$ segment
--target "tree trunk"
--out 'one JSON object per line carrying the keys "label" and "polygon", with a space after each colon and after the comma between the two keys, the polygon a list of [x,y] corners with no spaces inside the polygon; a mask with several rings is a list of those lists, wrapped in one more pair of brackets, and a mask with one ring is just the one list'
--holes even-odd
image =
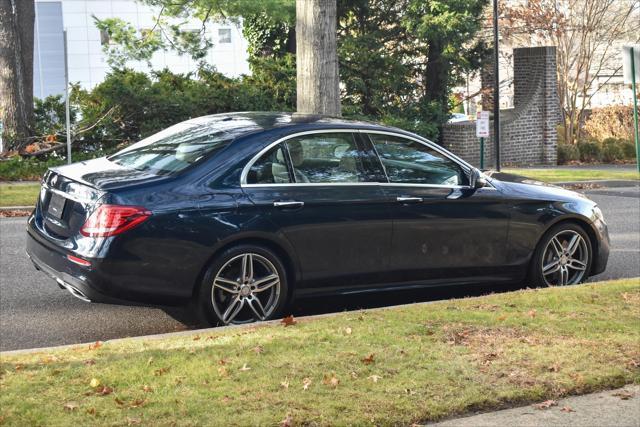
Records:
{"label": "tree trunk", "polygon": [[34,38],[34,21],[35,17],[34,0],[0,0],[0,119],[4,123],[5,135],[17,142],[12,146],[19,149],[28,143],[27,138],[31,135],[33,115],[33,60]]}
{"label": "tree trunk", "polygon": [[337,28],[336,13],[336,0],[296,0],[296,50],[297,72],[297,114],[308,115],[340,116],[340,105],[339,82],[336,37]]}

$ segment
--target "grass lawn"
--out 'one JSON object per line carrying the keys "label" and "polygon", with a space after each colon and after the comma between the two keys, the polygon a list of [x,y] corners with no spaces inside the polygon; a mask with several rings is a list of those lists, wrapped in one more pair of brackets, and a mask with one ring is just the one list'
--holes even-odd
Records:
{"label": "grass lawn", "polygon": [[9,184],[0,184],[0,207],[15,206],[34,206],[36,202],[40,188],[40,183],[34,183],[32,184],[21,184],[17,185]]}
{"label": "grass lawn", "polygon": [[592,180],[636,180],[640,179],[640,175],[637,171],[623,170],[597,170],[581,169],[577,170],[559,169],[530,169],[503,169],[504,172],[516,174],[542,181],[551,182],[583,181]]}
{"label": "grass lawn", "polygon": [[638,278],[571,287],[529,290],[422,305],[344,313],[325,318],[305,320],[288,327],[275,323],[201,332],[186,336],[140,341],[129,340],[22,355],[2,354],[0,372],[0,423],[7,425],[275,425],[288,418],[293,425],[402,424],[437,419],[477,409],[488,409],[640,383],[640,282]]}

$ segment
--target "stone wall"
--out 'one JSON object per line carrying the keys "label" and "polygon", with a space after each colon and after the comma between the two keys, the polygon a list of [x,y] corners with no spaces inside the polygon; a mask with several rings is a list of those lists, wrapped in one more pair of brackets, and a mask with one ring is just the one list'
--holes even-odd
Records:
{"label": "stone wall", "polygon": [[[514,109],[501,110],[500,120],[501,161],[502,165],[555,165],[557,161],[557,134],[556,127],[561,120],[556,73],[556,47],[534,47],[532,48],[516,48],[513,55],[514,67]],[[475,135],[475,121],[446,124],[443,128],[442,142],[443,146],[474,165],[479,166],[479,140]],[[485,141],[485,168],[495,168],[495,152],[493,138],[493,120],[490,125],[491,135]]]}

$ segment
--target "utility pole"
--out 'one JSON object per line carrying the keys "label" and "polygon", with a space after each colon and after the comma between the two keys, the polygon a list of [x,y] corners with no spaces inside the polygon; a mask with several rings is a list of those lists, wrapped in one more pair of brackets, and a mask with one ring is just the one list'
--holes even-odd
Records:
{"label": "utility pole", "polygon": [[66,121],[66,133],[67,155],[67,163],[70,164],[72,163],[71,152],[71,143],[70,120],[69,88],[68,67],[67,38],[67,31],[65,30],[63,31],[64,43],[64,52],[65,60],[64,58],[65,84],[65,99]]}
{"label": "utility pole", "polygon": [[340,99],[336,35],[337,21],[337,9],[336,0],[296,0],[296,50],[297,72],[297,115],[303,115],[340,116]]}
{"label": "utility pole", "polygon": [[493,13],[494,59],[494,94],[493,98],[494,103],[493,107],[494,109],[493,113],[494,117],[494,131],[496,171],[500,171],[500,111],[499,88],[499,56],[498,49],[499,51],[498,32],[498,0],[493,0]]}

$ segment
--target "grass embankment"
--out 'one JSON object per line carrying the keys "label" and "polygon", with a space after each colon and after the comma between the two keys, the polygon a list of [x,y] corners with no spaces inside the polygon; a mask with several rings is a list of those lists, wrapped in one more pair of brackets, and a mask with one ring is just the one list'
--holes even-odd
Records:
{"label": "grass embankment", "polygon": [[28,184],[0,184],[0,207],[17,206],[34,206],[36,202],[40,188],[40,184],[38,183]]}
{"label": "grass embankment", "polygon": [[504,169],[505,172],[519,175],[542,181],[549,182],[589,181],[592,180],[636,180],[640,179],[640,175],[637,171],[631,170],[601,170],[579,169],[530,169]]}
{"label": "grass embankment", "polygon": [[165,425],[274,425],[289,417],[294,425],[403,424],[436,419],[475,409],[485,409],[616,387],[640,381],[640,284],[639,278],[572,287],[520,291],[477,298],[437,302],[433,304],[345,313],[325,318],[301,321],[289,327],[277,324],[251,326],[156,340],[130,340],[22,355],[2,355],[0,406],[2,421],[8,425],[120,425],[124,424]]}

